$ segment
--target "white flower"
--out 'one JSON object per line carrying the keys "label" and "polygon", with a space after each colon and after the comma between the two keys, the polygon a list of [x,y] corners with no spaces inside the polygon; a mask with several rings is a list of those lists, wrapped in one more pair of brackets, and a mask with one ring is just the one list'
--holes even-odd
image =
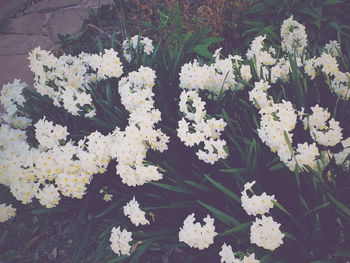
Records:
{"label": "white flower", "polygon": [[103,196],[103,200],[107,202],[111,201],[113,196],[112,194],[105,193]]}
{"label": "white flower", "polygon": [[341,166],[345,171],[349,171],[350,165],[350,161],[349,157],[350,153],[350,137],[346,138],[348,139],[345,139],[341,142],[343,147],[343,150],[338,153],[335,153],[334,156],[335,161],[337,165]]}
{"label": "white flower", "polygon": [[242,206],[247,213],[249,215],[253,215],[255,216],[259,214],[262,215],[269,212],[270,209],[274,206],[273,202],[276,201],[273,194],[272,196],[265,194],[264,192],[261,196],[254,195],[251,197],[248,196],[246,191],[250,189],[253,185],[255,181],[250,184],[247,183],[244,187],[244,191],[241,192],[241,198]]}
{"label": "white flower", "polygon": [[0,103],[2,104],[9,115],[14,115],[18,109],[18,106],[23,106],[25,99],[23,95],[22,96],[22,91],[27,85],[26,83],[20,82],[22,81],[18,79],[14,79],[13,83],[8,83],[5,85],[3,85],[0,96]]}
{"label": "white flower", "polygon": [[111,243],[111,248],[118,256],[123,255],[130,255],[131,245],[129,244],[132,240],[131,235],[133,234],[132,233],[125,230],[125,228],[122,232],[119,226],[118,228],[113,227],[111,231],[110,241]]}
{"label": "white flower", "polygon": [[226,243],[225,242],[222,246],[222,248],[219,254],[221,258],[221,263],[240,263],[242,262],[238,259],[236,259],[234,253],[233,253],[231,245],[226,245]]}
{"label": "white flower", "polygon": [[105,48],[104,53],[101,57],[100,64],[98,68],[97,75],[98,79],[102,79],[114,77],[116,78],[120,77],[123,73],[123,67],[118,56],[118,52],[112,49],[112,48],[110,49],[106,50]]}
{"label": "white flower", "polygon": [[336,75],[339,71],[339,67],[336,58],[329,54],[325,53],[324,52],[321,56],[315,59],[315,65],[318,66],[322,67],[322,72],[323,72],[328,75],[332,76]]}
{"label": "white flower", "polygon": [[150,224],[150,222],[146,219],[145,214],[145,212],[140,209],[139,204],[136,200],[134,196],[133,199],[123,207],[124,215],[129,217],[129,218],[133,224],[137,226],[142,225]]}
{"label": "white flower", "polygon": [[277,248],[282,244],[283,244],[283,240],[284,234],[279,230],[280,224],[274,221],[272,217],[267,217],[263,215],[262,219],[256,218],[256,219],[253,223],[250,230],[250,240],[252,244],[255,244],[259,246],[269,250],[273,250]]}
{"label": "white flower", "polygon": [[254,89],[249,92],[249,100],[255,104],[255,106],[261,109],[272,104],[273,102],[266,92],[270,87],[270,86],[267,81],[266,83],[264,80],[260,80],[260,82],[255,82],[255,86]]}
{"label": "white flower", "polygon": [[58,145],[60,140],[66,140],[67,134],[68,136],[67,127],[62,126],[58,124],[54,125],[53,123],[48,121],[45,118],[41,119],[34,125],[36,138],[39,142],[42,147],[51,148],[52,148],[57,145]]}
{"label": "white flower", "polygon": [[341,48],[339,42],[338,42],[335,40],[331,41],[329,41],[325,46],[325,51],[329,54],[334,57],[339,57],[341,52]]}
{"label": "white flower", "polygon": [[330,114],[327,109],[321,108],[318,104],[313,107],[311,107],[312,113],[309,117],[304,119],[304,125],[310,129],[310,134],[313,139],[319,144],[325,146],[334,146],[339,143],[342,139],[342,129],[339,124],[339,122],[335,121],[333,118],[328,121],[329,125],[325,122],[330,118]]}
{"label": "white flower", "polygon": [[345,100],[348,100],[350,97],[350,73],[348,72],[343,72],[337,71],[339,72],[335,72],[335,76],[333,80],[331,82],[331,86],[330,84],[331,89],[336,95]]}
{"label": "white flower", "polygon": [[225,242],[222,247],[222,249],[219,254],[221,257],[221,263],[257,263],[261,262],[255,259],[255,255],[254,253],[248,256],[244,256],[243,260],[236,258],[235,257],[234,253],[233,253],[231,245],[229,245],[227,246]]}
{"label": "white flower", "polygon": [[223,119],[208,118],[206,115],[205,104],[201,99],[196,91],[183,91],[180,96],[180,101],[179,103],[180,111],[186,116],[178,122],[178,136],[183,143],[187,146],[199,145],[200,143],[204,143],[203,149],[199,149],[197,153],[196,153],[199,159],[209,163],[213,164],[220,159],[225,159],[228,155],[226,151],[226,141],[219,139],[222,132],[227,124]]}
{"label": "white flower", "polygon": [[195,223],[194,213],[190,214],[185,220],[182,228],[180,228],[179,237],[179,241],[187,244],[191,247],[197,248],[201,250],[209,247],[210,244],[214,243],[214,238],[217,234],[215,231],[214,220],[208,215],[202,220],[206,223],[202,226],[199,222]]}
{"label": "white flower", "polygon": [[316,62],[315,58],[311,58],[313,59],[305,60],[304,64],[304,68],[305,72],[311,79],[312,81],[316,76],[316,66],[315,62]]}
{"label": "white flower", "polygon": [[206,114],[205,106],[205,102],[201,100],[197,92],[193,91],[183,91],[180,95],[179,108],[180,110],[188,120],[192,120],[196,122],[198,122],[202,119],[203,119]]}
{"label": "white flower", "polygon": [[263,142],[267,144],[271,149],[274,152],[278,151],[282,146],[284,150],[288,148],[284,135],[285,131],[289,137],[289,138],[292,143],[292,136],[288,133],[295,128],[297,120],[297,115],[293,106],[290,102],[283,101],[282,103],[273,104],[262,108],[259,112],[261,116],[260,127],[258,131],[259,136]]}
{"label": "white flower", "polygon": [[56,206],[57,205],[58,205],[60,199],[60,195],[58,191],[58,188],[51,184],[47,185],[38,191],[35,196],[39,201],[41,205],[45,206],[47,208],[51,208]]}
{"label": "white flower", "polygon": [[255,255],[254,253],[248,256],[244,256],[242,263],[260,263],[260,261],[256,259],[255,260]]}
{"label": "white flower", "polygon": [[16,215],[16,209],[11,206],[13,205],[0,204],[0,223],[4,222],[8,220]]}
{"label": "white flower", "polygon": [[189,91],[194,91],[198,92],[201,90],[205,90],[210,91],[211,95],[214,99],[222,92],[237,87],[237,82],[235,81],[235,77],[233,69],[236,65],[233,61],[234,57],[230,56],[225,59],[220,59],[218,55],[214,64],[208,65],[202,65],[196,60],[183,65],[181,69],[180,76],[180,88]]}
{"label": "white flower", "polygon": [[255,69],[257,72],[258,76],[263,75],[266,80],[268,73],[266,66],[271,66],[275,64],[277,59],[273,58],[274,52],[270,49],[266,49],[264,46],[264,40],[266,39],[266,35],[262,36],[258,36],[254,39],[250,45],[250,49],[247,51],[246,55],[248,60],[252,60],[254,63]]}
{"label": "white flower", "polygon": [[301,24],[294,20],[292,15],[291,17],[283,21],[281,28],[282,48],[286,51],[292,54],[296,51],[298,55],[302,54],[303,50],[307,45],[307,36],[305,32],[305,26]]}
{"label": "white flower", "polygon": [[146,37],[136,35],[128,39],[123,41],[122,48],[123,46],[123,54],[126,60],[130,63],[134,56],[134,55],[138,48],[141,52],[142,51],[148,55],[152,53],[154,49],[153,42],[152,40]]}
{"label": "white flower", "polygon": [[242,79],[248,82],[249,82],[252,77],[251,70],[249,65],[242,65],[240,71],[240,72]]}

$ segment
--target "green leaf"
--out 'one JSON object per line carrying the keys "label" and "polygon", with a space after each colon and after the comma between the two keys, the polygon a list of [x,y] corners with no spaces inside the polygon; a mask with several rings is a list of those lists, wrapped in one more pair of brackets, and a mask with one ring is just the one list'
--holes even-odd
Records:
{"label": "green leaf", "polygon": [[202,184],[192,181],[188,180],[184,180],[185,183],[194,187],[195,188],[196,188],[202,191],[207,193],[211,193],[211,189],[208,187]]}
{"label": "green leaf", "polygon": [[207,45],[196,45],[195,47],[194,45],[193,51],[199,55],[200,55],[207,58],[211,60],[213,60],[213,56],[211,52],[209,52],[208,47]]}
{"label": "green leaf", "polygon": [[194,195],[195,193],[191,190],[181,187],[165,184],[164,183],[150,182],[150,184],[152,184],[161,188],[172,191],[176,192],[190,195]]}
{"label": "green leaf", "polygon": [[279,164],[276,164],[270,167],[269,168],[270,171],[274,171],[282,169],[286,167],[285,164],[281,163],[277,163]]}
{"label": "green leaf", "polygon": [[99,244],[97,248],[95,253],[94,254],[94,258],[92,262],[93,263],[99,263],[99,261],[101,257],[105,252],[106,247],[107,249],[109,238],[109,236],[108,236],[104,238]]}
{"label": "green leaf", "polygon": [[70,209],[63,207],[56,207],[52,208],[41,208],[32,210],[31,213],[35,215],[44,214],[50,213],[65,212]]}
{"label": "green leaf", "polygon": [[291,217],[293,217],[283,206],[276,201],[272,201],[274,205],[275,206],[282,211]]}
{"label": "green leaf", "polygon": [[233,174],[236,178],[238,178],[239,181],[244,184],[246,183],[246,179],[239,173],[246,172],[246,169],[244,168],[229,168],[227,169],[220,169],[219,171],[221,172]]}
{"label": "green leaf", "polygon": [[97,46],[98,46],[99,53],[103,54],[104,53],[104,49],[101,39],[98,37],[96,37]]}
{"label": "green leaf", "polygon": [[111,48],[114,49],[116,48],[116,30],[114,29],[112,34],[111,43]]}
{"label": "green leaf", "polygon": [[223,186],[219,183],[214,180],[207,175],[205,173],[205,178],[225,194],[234,200],[238,203],[240,204],[241,202],[240,198],[234,193],[227,188]]}
{"label": "green leaf", "polygon": [[229,235],[233,233],[242,232],[248,229],[252,224],[252,222],[247,222],[242,224],[241,224],[234,227],[222,233],[218,234],[218,236],[225,236]]}
{"label": "green leaf", "polygon": [[107,101],[108,102],[109,106],[113,107],[113,94],[111,86],[109,82],[108,81],[105,87],[105,89]]}
{"label": "green leaf", "polygon": [[200,41],[199,45],[206,45],[208,47],[213,44],[221,42],[225,39],[223,38],[211,37],[207,37],[209,38],[206,38],[201,41]]}
{"label": "green leaf", "polygon": [[327,202],[323,204],[322,204],[318,206],[317,206],[311,210],[299,216],[299,218],[305,217],[306,216],[321,209],[329,206],[330,204],[331,203]]}
{"label": "green leaf", "polygon": [[295,241],[299,241],[295,238],[295,236],[287,232],[282,232],[285,236],[287,238]]}
{"label": "green leaf", "polygon": [[149,210],[163,209],[176,208],[180,208],[189,207],[193,205],[194,203],[194,201],[186,201],[182,202],[177,202],[169,204],[170,205],[155,207],[145,207],[142,209],[146,211]]}
{"label": "green leaf", "polygon": [[157,231],[149,231],[145,232],[139,231],[137,232],[133,232],[133,236],[137,237],[141,239],[147,238],[151,238],[156,236],[160,236],[169,235],[174,229],[170,227],[165,229]]}
{"label": "green leaf", "polygon": [[103,211],[97,215],[96,214],[95,218],[99,218],[104,216],[112,211],[118,207],[118,206],[127,201],[127,198],[122,198],[118,199],[119,200],[113,202],[110,206]]}
{"label": "green leaf", "polygon": [[198,200],[197,201],[198,203],[213,213],[216,218],[224,223],[228,225],[236,225],[234,226],[240,225],[240,222],[233,217],[205,203]]}
{"label": "green leaf", "polygon": [[335,205],[338,209],[348,216],[350,217],[350,208],[345,205],[333,197],[331,194],[327,193],[327,195],[330,199]]}

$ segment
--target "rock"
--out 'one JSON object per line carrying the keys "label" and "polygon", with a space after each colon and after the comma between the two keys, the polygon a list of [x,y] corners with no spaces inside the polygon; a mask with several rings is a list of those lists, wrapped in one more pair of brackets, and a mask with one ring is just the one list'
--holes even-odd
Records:
{"label": "rock", "polygon": [[47,26],[49,34],[52,39],[57,39],[57,34],[73,34],[79,31],[81,28],[85,19],[88,17],[88,10],[86,9],[70,8],[72,9],[61,9],[53,12],[50,17]]}
{"label": "rock", "polygon": [[9,55],[16,55],[23,54],[27,55],[29,51],[30,51],[36,47],[39,46],[43,49],[48,49],[52,47],[52,44],[50,40],[42,36],[38,35],[1,35],[0,40],[0,56]]}
{"label": "rock", "polygon": [[25,13],[38,12],[47,12],[59,9],[59,8],[63,8],[68,7],[75,6],[79,5],[82,1],[83,0],[44,0],[37,3],[32,5],[32,6],[25,10]]}
{"label": "rock", "polygon": [[33,74],[30,70],[29,68],[29,64],[28,55],[11,55],[9,56],[0,56],[0,89],[1,89],[3,85],[13,81],[15,78],[20,79],[24,82],[25,82],[29,85],[33,85]]}
{"label": "rock", "polygon": [[8,33],[23,34],[27,35],[38,34],[44,34],[45,14],[41,13],[33,13],[15,18],[9,19],[5,22],[4,23],[2,29],[2,33]]}
{"label": "rock", "polygon": [[30,0],[17,0],[13,1],[9,0],[0,0],[0,23],[5,19],[9,17],[14,16],[18,11],[22,10],[25,6]]}

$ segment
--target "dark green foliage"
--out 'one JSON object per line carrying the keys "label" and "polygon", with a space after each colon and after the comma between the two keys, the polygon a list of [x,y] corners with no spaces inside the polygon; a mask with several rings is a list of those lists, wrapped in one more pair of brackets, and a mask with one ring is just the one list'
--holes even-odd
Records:
{"label": "dark green foliage", "polygon": [[348,15],[350,11],[350,2],[346,0],[266,0],[262,1],[248,0],[250,6],[244,12],[244,18],[242,30],[242,36],[246,45],[250,43],[257,35],[262,35],[266,34],[268,39],[274,43],[278,44],[280,40],[280,27],[283,21],[293,15],[293,18],[305,26],[311,50],[316,50],[325,44],[330,40],[338,40],[342,45],[343,53],[348,56],[350,53],[349,45],[350,41],[350,19]]}

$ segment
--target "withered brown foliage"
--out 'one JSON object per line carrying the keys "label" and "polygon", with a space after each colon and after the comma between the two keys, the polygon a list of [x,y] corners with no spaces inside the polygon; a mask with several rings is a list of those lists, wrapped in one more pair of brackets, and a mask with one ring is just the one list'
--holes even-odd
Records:
{"label": "withered brown foliage", "polygon": [[[145,27],[140,24],[140,21],[145,21],[154,25],[159,25],[160,10],[175,10],[178,6],[183,20],[184,30],[187,32],[195,32],[199,30],[199,28],[205,26],[211,29],[210,35],[216,37],[222,37],[233,42],[232,44],[226,43],[228,48],[237,46],[233,43],[239,40],[239,26],[242,21],[242,13],[248,6],[247,1],[243,0],[166,0],[162,1],[156,0],[130,0],[131,4],[135,7],[133,10],[120,10],[118,16],[127,24],[132,26],[127,28],[136,34],[144,31]],[[161,36],[161,31],[152,36],[156,40],[160,40]]]}
{"label": "withered brown foliage", "polygon": [[[72,41],[68,44],[64,44],[61,51],[65,53],[73,53],[82,51],[91,51],[96,49],[96,44],[95,39],[97,35],[108,46],[113,29],[124,39],[128,36],[139,34],[144,35],[158,42],[161,41],[166,42],[169,32],[180,29],[170,23],[164,28],[160,27],[162,21],[166,20],[170,15],[176,12],[181,16],[182,24],[182,30],[184,33],[191,32],[198,32],[201,27],[205,27],[211,29],[210,36],[215,37],[221,37],[226,40],[218,45],[230,50],[241,46],[239,26],[242,22],[242,13],[248,6],[247,0],[116,0],[115,5],[100,8],[95,18],[86,22],[84,33],[76,41]],[[153,29],[145,24],[154,25]],[[116,29],[115,21],[118,21],[118,25]]]}

